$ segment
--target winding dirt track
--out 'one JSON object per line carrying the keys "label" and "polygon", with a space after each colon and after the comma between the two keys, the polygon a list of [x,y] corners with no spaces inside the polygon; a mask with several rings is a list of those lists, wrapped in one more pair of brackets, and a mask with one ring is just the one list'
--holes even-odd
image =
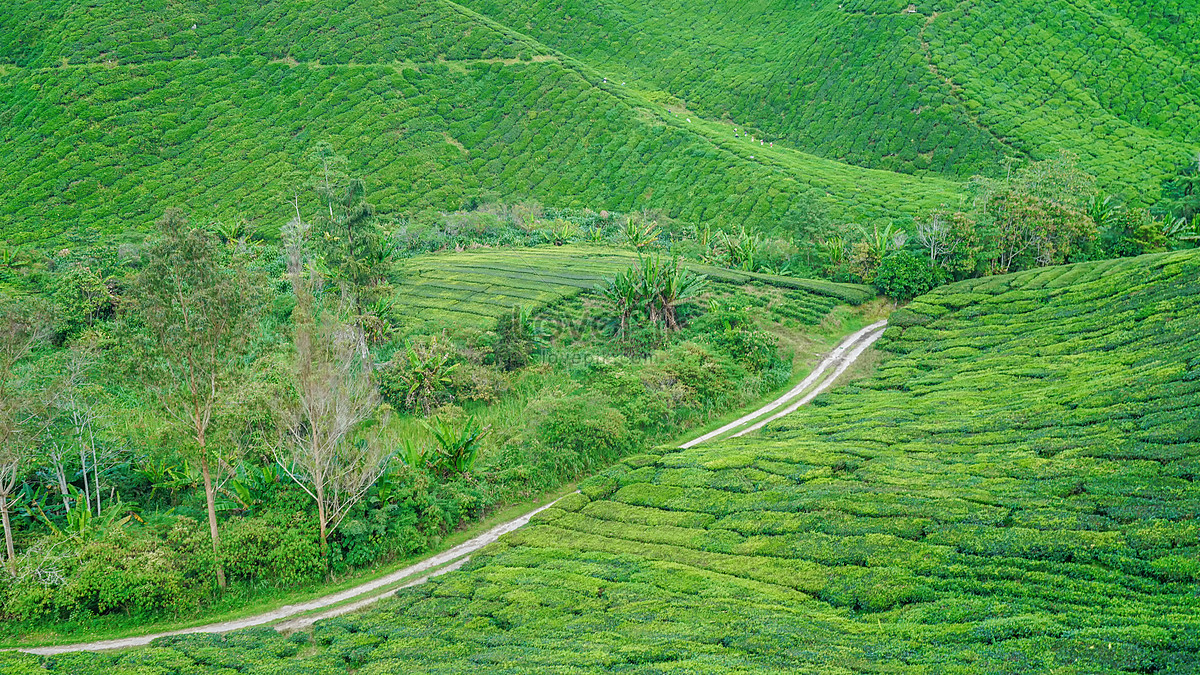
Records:
{"label": "winding dirt track", "polygon": [[[282,607],[268,612],[235,620],[127,638],[62,645],[25,648],[19,651],[40,655],[49,655],[80,651],[98,651],[148,645],[154,639],[165,636],[196,633],[224,633],[243,628],[269,624],[283,632],[308,627],[315,621],[359,610],[389,595],[398,589],[421,584],[434,577],[458,569],[470,559],[470,554],[528,523],[531,517],[557,503],[551,502],[514,519],[501,524],[476,537],[443,552],[364,584],[306,602]],[[886,319],[863,328],[845,339],[799,384],[777,399],[749,414],[680,446],[686,449],[725,435],[736,437],[752,432],[794,411],[830,387],[861,354],[882,336],[887,324]]]}

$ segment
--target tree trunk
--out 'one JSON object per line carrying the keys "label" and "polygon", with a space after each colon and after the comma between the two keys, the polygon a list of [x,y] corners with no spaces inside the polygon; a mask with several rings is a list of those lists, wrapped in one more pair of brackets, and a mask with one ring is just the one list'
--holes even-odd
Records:
{"label": "tree trunk", "polygon": [[91,507],[91,491],[89,483],[86,465],[86,457],[84,448],[81,444],[80,449],[81,473],[83,478],[85,503],[86,503],[89,511]]}
{"label": "tree trunk", "polygon": [[212,482],[207,455],[202,448],[200,459],[205,488],[208,516],[217,580],[219,586],[222,590],[226,589],[227,585],[220,553],[220,542],[215,507],[215,490]]}
{"label": "tree trunk", "polygon": [[7,556],[8,569],[11,575],[16,576],[15,555],[9,512],[9,494],[2,494],[0,497],[0,519],[2,519]]}
{"label": "tree trunk", "polygon": [[317,499],[318,511],[320,543],[320,550],[322,558],[328,562],[327,525],[327,512],[323,481],[317,481],[315,487]]}
{"label": "tree trunk", "polygon": [[100,477],[99,475],[98,461],[94,436],[90,424],[89,426],[89,437],[90,441],[89,446],[92,454],[94,478],[94,486],[96,494],[96,513],[99,517],[101,510]]}
{"label": "tree trunk", "polygon": [[66,513],[70,511],[69,496],[69,492],[65,475],[65,467],[64,469],[65,460],[56,453],[53,458],[56,477]]}

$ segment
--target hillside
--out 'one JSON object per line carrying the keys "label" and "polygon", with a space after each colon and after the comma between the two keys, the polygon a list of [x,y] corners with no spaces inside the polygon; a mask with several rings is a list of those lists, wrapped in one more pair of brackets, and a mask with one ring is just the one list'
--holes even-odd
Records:
{"label": "hillside", "polygon": [[1080,152],[1108,190],[1155,190],[1158,178],[1200,141],[1196,118],[1200,111],[1200,84],[1193,75],[1200,46],[1200,5],[1194,0],[1161,3],[1076,0],[959,3],[934,0],[822,0],[801,3],[674,0],[529,1],[467,0],[464,4],[643,89],[679,99],[701,116],[721,119],[825,157],[903,172],[932,171],[961,176],[990,172],[1003,156],[1046,158],[1064,147]]}
{"label": "hillside", "polygon": [[400,215],[425,209],[452,210],[477,197],[532,198],[560,207],[581,206],[627,211],[653,206],[690,222],[758,226],[772,225],[803,193],[812,192],[840,217],[870,219],[956,201],[955,183],[866,170],[784,148],[732,143],[726,127],[711,128],[672,112],[590,68],[444,0],[355,4],[344,10],[321,4],[134,5],[106,1],[92,6],[40,1],[23,3],[5,15],[0,46],[0,195],[0,236],[14,243],[78,240],[148,228],[165,206],[183,206],[199,217],[246,222],[269,235],[287,218],[298,173],[313,170],[304,159],[318,142],[328,142],[369,185],[368,197],[382,213]]}
{"label": "hillside", "polygon": [[[950,285],[923,297],[895,316],[884,347],[892,353],[872,377],[827,395],[758,436],[695,449],[640,455],[581,485],[582,491],[478,556],[462,571],[410,590],[370,613],[320,623],[313,634],[320,649],[299,651],[308,634],[284,638],[267,631],[165,639],[151,649],[119,654],[61,656],[43,663],[52,673],[222,666],[245,672],[475,672],[646,670],[713,673],[785,668],[792,672],[1188,672],[1200,666],[1197,535],[1200,384],[1200,256],[1190,252],[1059,267]],[[37,662],[31,657],[5,656],[9,673]]]}
{"label": "hillside", "polygon": [[[610,247],[570,245],[562,247],[550,246],[528,249],[488,249],[417,256],[403,262],[400,270],[402,290],[394,298],[392,313],[397,322],[411,332],[436,332],[435,327],[492,329],[497,319],[519,307],[535,311],[555,302],[591,290],[606,279],[637,262],[637,256],[629,251]],[[810,311],[798,315],[808,323],[817,323],[838,303],[860,304],[874,296],[870,289],[861,286],[740,272],[693,263],[687,266],[717,282],[740,284],[755,281],[792,290],[792,303],[804,303]]]}

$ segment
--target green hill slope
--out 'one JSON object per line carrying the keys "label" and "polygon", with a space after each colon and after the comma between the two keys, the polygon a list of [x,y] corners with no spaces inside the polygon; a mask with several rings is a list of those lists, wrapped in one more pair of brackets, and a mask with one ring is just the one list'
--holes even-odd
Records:
{"label": "green hill slope", "polygon": [[[369,613],[323,622],[314,629],[319,651],[297,655],[296,641],[261,632],[162,639],[154,649],[118,654],[65,656],[48,663],[51,673],[220,664],[246,673],[355,672],[596,672],[607,670],[722,673],[785,669],[789,672],[1190,672],[1199,667],[1200,499],[1200,255],[1179,253],[1054,268],[951,285],[921,298],[895,319],[883,345],[894,353],[872,377],[821,398],[757,436],[708,447],[630,458],[471,561],[469,568],[404,592]],[[8,657],[13,667],[34,662],[28,657]]]}
{"label": "green hill slope", "polygon": [[1081,153],[1110,190],[1132,186],[1155,194],[1155,180],[1200,143],[1200,128],[1196,123],[1200,84],[1193,75],[1200,50],[1200,4],[1193,0],[1164,3],[1072,0],[961,3],[933,0],[823,0],[801,3],[676,0],[529,1],[465,0],[468,5],[508,25],[520,27],[548,45],[630,81],[631,85],[676,96],[705,116],[726,118],[820,155],[862,165],[907,171],[930,170],[960,175],[991,170],[1002,155],[1049,157],[1063,147]]}
{"label": "green hill slope", "polygon": [[328,141],[369,184],[369,197],[383,213],[456,208],[466,199],[483,193],[512,199],[530,196],[552,205],[631,210],[652,206],[689,221],[729,225],[770,226],[801,194],[815,189],[840,218],[874,218],[955,201],[954,183],[861,169],[779,147],[764,157],[751,145],[732,146],[711,128],[674,115],[575,61],[561,61],[542,46],[446,2],[401,1],[386,6],[360,2],[339,12],[324,4],[161,5],[25,3],[5,17],[9,30],[0,46],[0,117],[0,236],[16,243],[145,229],[167,205],[185,206],[198,216],[245,220],[269,231],[290,217],[285,198],[307,152],[319,141]]}
{"label": "green hill slope", "polygon": [[[545,246],[525,249],[489,249],[421,255],[404,261],[401,265],[402,285],[391,309],[399,323],[414,333],[436,332],[426,324],[491,329],[497,319],[518,306],[538,310],[556,301],[589,290],[637,262],[637,255],[626,250],[594,246]],[[799,291],[791,295],[795,311],[808,310],[796,316],[807,323],[816,323],[838,303],[860,304],[875,296],[872,289],[856,285],[740,272],[691,263],[691,268],[715,281],[741,284],[754,280]]]}

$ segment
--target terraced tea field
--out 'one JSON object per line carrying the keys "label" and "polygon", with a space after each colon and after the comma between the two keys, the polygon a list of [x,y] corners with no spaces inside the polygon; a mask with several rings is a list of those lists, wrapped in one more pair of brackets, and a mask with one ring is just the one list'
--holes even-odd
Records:
{"label": "terraced tea field", "polygon": [[401,216],[429,210],[453,210],[480,195],[512,201],[533,198],[553,206],[631,211],[655,207],[690,222],[767,228],[774,225],[803,193],[815,195],[838,217],[862,222],[957,202],[961,187],[952,180],[873,171],[778,146],[767,161],[756,146],[731,147],[728,127],[718,136],[582,63],[559,55],[529,37],[446,1],[356,2],[344,7],[327,2],[258,4],[239,0],[215,9],[203,3],[130,5],[107,1],[86,9],[65,1],[31,0],[0,15],[0,239],[12,244],[92,241],[101,236],[148,229],[166,206],[186,207],[197,219],[242,220],[267,237],[292,215],[284,197],[295,193],[299,174],[314,170],[306,158],[317,143],[327,142],[367,184],[367,197],[381,213]]}
{"label": "terraced tea field", "polygon": [[958,2],[947,0],[820,0],[788,4],[765,0],[568,0],[544,1],[464,0],[465,4],[656,98],[683,106],[705,118],[724,121],[727,138],[737,129],[832,159],[908,173],[927,171],[959,176],[993,172],[1004,156],[1045,158],[1070,148],[1109,191],[1125,190],[1135,201],[1143,190],[1152,201],[1162,174],[1173,164],[1195,154],[1200,128],[1195,122],[1200,102],[1200,85],[1194,75],[1200,53],[1200,4],[1195,0],[1025,0]]}
{"label": "terraced tea field", "polygon": [[[423,255],[406,260],[402,267],[403,279],[392,310],[397,319],[416,333],[437,325],[492,328],[499,317],[519,306],[534,310],[590,289],[607,278],[637,262],[637,256],[633,252],[608,247],[574,246],[546,246],[520,249],[483,249]],[[838,303],[860,304],[875,295],[869,288],[854,285],[739,272],[693,263],[692,269],[719,282],[738,283],[756,281],[792,290],[789,296],[799,322],[815,323]]]}
{"label": "terraced tea field", "polygon": [[[882,344],[894,354],[869,378],[828,394],[756,435],[682,451],[666,450],[630,458],[477,556],[462,570],[406,591],[368,613],[318,623],[313,632],[319,650],[301,649],[308,636],[281,637],[268,630],[163,639],[149,649],[124,653],[66,655],[41,662],[51,672],[175,672],[222,667],[245,673],[538,672],[1086,673],[1193,672],[1200,667],[1200,423],[1200,254],[1188,252],[1047,269],[945,286],[895,315]],[[34,656],[7,656],[2,661],[10,673],[40,663]]]}

